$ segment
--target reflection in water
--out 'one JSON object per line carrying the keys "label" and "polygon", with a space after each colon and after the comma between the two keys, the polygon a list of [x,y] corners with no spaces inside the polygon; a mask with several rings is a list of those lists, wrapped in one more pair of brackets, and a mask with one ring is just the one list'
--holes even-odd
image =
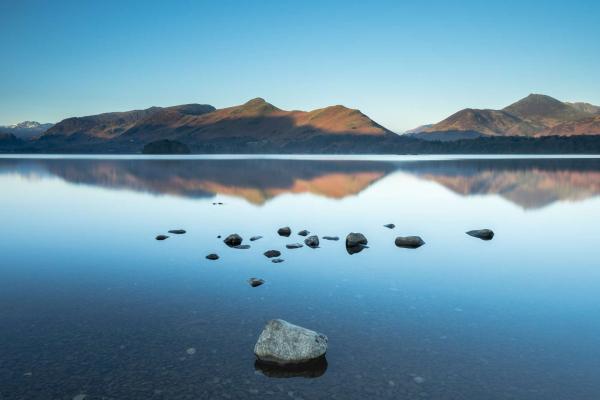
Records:
{"label": "reflection in water", "polygon": [[253,204],[260,205],[280,195],[307,193],[338,199],[357,194],[386,176],[396,172],[408,173],[423,179],[435,182],[463,196],[496,194],[526,209],[540,208],[558,201],[580,201],[600,194],[600,159],[509,159],[422,161],[330,161],[298,160],[169,160],[33,159],[2,159],[0,163],[0,173],[16,173],[24,176],[53,175],[73,183],[199,198],[221,195],[240,197]]}
{"label": "reflection in water", "polygon": [[264,375],[271,378],[293,378],[297,377],[308,378],[317,378],[321,376],[326,372],[328,364],[325,356],[311,362],[297,365],[288,366],[284,367],[268,363],[262,362],[258,360],[254,363],[255,370],[260,372]]}

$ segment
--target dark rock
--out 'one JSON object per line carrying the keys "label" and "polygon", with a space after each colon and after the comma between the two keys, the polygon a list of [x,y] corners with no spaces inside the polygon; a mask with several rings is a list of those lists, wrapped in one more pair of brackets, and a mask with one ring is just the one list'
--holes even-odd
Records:
{"label": "dark rock", "polygon": [[256,278],[251,278],[248,280],[249,284],[253,287],[256,287],[261,285],[265,283],[266,282],[262,279]]}
{"label": "dark rock", "polygon": [[409,236],[405,237],[397,237],[395,240],[395,245],[399,247],[408,248],[416,248],[420,247],[425,244],[425,243],[421,237],[417,236]]}
{"label": "dark rock", "polygon": [[233,247],[241,245],[243,239],[237,234],[231,234],[224,239],[224,243],[228,246],[231,247]]}
{"label": "dark rock", "polygon": [[275,258],[270,261],[273,263],[280,263],[284,262],[284,259],[279,258]]}
{"label": "dark rock", "polygon": [[205,257],[210,260],[218,260],[219,258],[219,256],[217,254],[213,253],[210,254]]}
{"label": "dark rock", "polygon": [[385,227],[390,229],[394,229],[395,228],[395,224],[391,223],[389,224],[382,225]]}
{"label": "dark rock", "polygon": [[318,248],[319,246],[319,240],[318,236],[314,235],[313,236],[309,236],[309,237],[304,240],[306,241],[304,241],[307,246],[313,248]]}
{"label": "dark rock", "polygon": [[304,246],[300,243],[291,243],[293,244],[288,244],[287,243],[286,248],[291,249],[296,249],[301,248]]}
{"label": "dark rock", "polygon": [[251,246],[249,245],[236,245],[238,246],[234,246],[231,248],[238,249],[250,249]]}
{"label": "dark rock", "polygon": [[165,240],[170,237],[166,235],[157,235],[155,239],[160,241]]}
{"label": "dark rock", "polygon": [[281,252],[277,250],[269,250],[265,252],[264,255],[269,258],[279,257],[281,254]]}
{"label": "dark rock", "polygon": [[177,229],[173,230],[169,230],[168,232],[172,234],[176,234],[179,235],[187,233],[186,232],[186,231],[182,229]]}
{"label": "dark rock", "polygon": [[291,234],[291,229],[288,227],[281,227],[283,228],[279,228],[277,232],[280,236],[289,237]]}
{"label": "dark rock", "polygon": [[323,236],[323,238],[324,240],[337,241],[339,240],[339,237],[337,236]]}
{"label": "dark rock", "polygon": [[276,364],[282,366],[307,363],[318,359],[324,356],[327,350],[328,338],[324,335],[302,327],[294,325],[283,320],[276,319],[268,322],[261,333],[254,348],[254,352],[258,360],[268,363]]}
{"label": "dark rock", "polygon": [[368,248],[367,245],[368,241],[364,235],[360,233],[349,233],[346,238],[346,248],[348,253],[352,255],[360,252],[366,248]]}
{"label": "dark rock", "polygon": [[219,235],[216,237],[220,239],[220,238],[223,236]]}
{"label": "dark rock", "polygon": [[311,233],[307,230],[303,230],[299,232],[298,231],[298,235],[303,236],[307,236]]}
{"label": "dark rock", "polygon": [[490,240],[494,237],[494,233],[492,230],[488,229],[481,229],[479,230],[473,230],[466,232],[470,236],[478,238],[482,240]]}
{"label": "dark rock", "polygon": [[256,241],[263,238],[263,236],[258,235],[256,236],[252,236],[250,239],[250,241]]}

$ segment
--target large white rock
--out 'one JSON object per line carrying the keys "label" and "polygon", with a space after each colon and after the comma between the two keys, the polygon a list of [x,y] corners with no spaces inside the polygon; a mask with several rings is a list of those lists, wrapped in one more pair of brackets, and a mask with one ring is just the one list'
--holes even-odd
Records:
{"label": "large white rock", "polygon": [[254,349],[254,353],[259,360],[284,366],[288,365],[305,363],[317,359],[326,353],[328,340],[327,336],[305,328],[297,326],[280,319],[274,319],[267,323],[260,335]]}

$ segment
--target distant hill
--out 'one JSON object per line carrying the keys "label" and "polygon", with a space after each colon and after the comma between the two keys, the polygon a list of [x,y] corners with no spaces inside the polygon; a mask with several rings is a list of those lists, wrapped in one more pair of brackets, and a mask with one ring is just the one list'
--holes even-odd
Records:
{"label": "distant hill", "polygon": [[431,125],[412,133],[416,137],[428,140],[453,140],[475,138],[485,136],[521,136],[534,137],[560,135],[600,135],[600,128],[596,120],[600,113],[600,107],[585,103],[565,103],[546,95],[532,94],[500,110],[478,109],[465,109],[458,112],[438,123]]}
{"label": "distant hill", "polygon": [[261,98],[256,98],[238,106],[216,109],[210,105],[190,104],[164,108],[154,107],[143,110],[108,113],[83,117],[68,118],[58,123],[41,136],[34,146],[47,151],[88,152],[140,152],[146,144],[163,140],[177,141],[187,146],[194,152],[227,152],[258,151],[262,148],[274,149],[318,145],[318,142],[345,141],[353,137],[396,137],[394,133],[376,123],[359,111],[338,105],[310,111],[287,111],[280,109]]}
{"label": "distant hill", "polygon": [[4,126],[0,126],[0,133],[11,134],[20,139],[27,140],[40,135],[53,126],[53,124],[49,123],[41,123],[34,121],[25,121],[20,123],[12,125]]}

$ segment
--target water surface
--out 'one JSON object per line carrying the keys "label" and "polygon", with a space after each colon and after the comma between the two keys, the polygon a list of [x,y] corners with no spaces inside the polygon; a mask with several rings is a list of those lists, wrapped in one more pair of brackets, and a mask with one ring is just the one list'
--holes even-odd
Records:
{"label": "water surface", "polygon": [[[4,234],[0,247],[0,399],[105,399],[295,398],[300,399],[597,399],[600,393],[600,196],[600,159],[594,158],[368,158],[341,159],[231,158],[10,158],[0,158],[0,219]],[[330,341],[326,368],[292,377],[255,369],[252,347],[266,321],[277,317],[325,333]],[[285,244],[303,240],[294,233],[302,229],[343,238],[338,242],[321,241],[321,249],[286,250]],[[247,250],[228,249],[217,236],[235,232],[245,237],[264,235]],[[371,247],[350,257],[342,240],[351,231],[365,233]],[[427,244],[414,251],[393,246],[397,235],[421,235]],[[465,235],[466,229],[492,228],[497,236],[488,243]],[[261,254],[268,249],[281,249],[285,262],[275,265]],[[177,227],[189,232],[158,243],[154,236]],[[267,284],[253,289],[245,281],[252,276],[265,279]],[[288,225],[294,232],[290,238],[278,237],[276,229]],[[222,257],[215,263],[204,258],[214,251]],[[385,223],[396,223],[396,229],[383,228]]]}

